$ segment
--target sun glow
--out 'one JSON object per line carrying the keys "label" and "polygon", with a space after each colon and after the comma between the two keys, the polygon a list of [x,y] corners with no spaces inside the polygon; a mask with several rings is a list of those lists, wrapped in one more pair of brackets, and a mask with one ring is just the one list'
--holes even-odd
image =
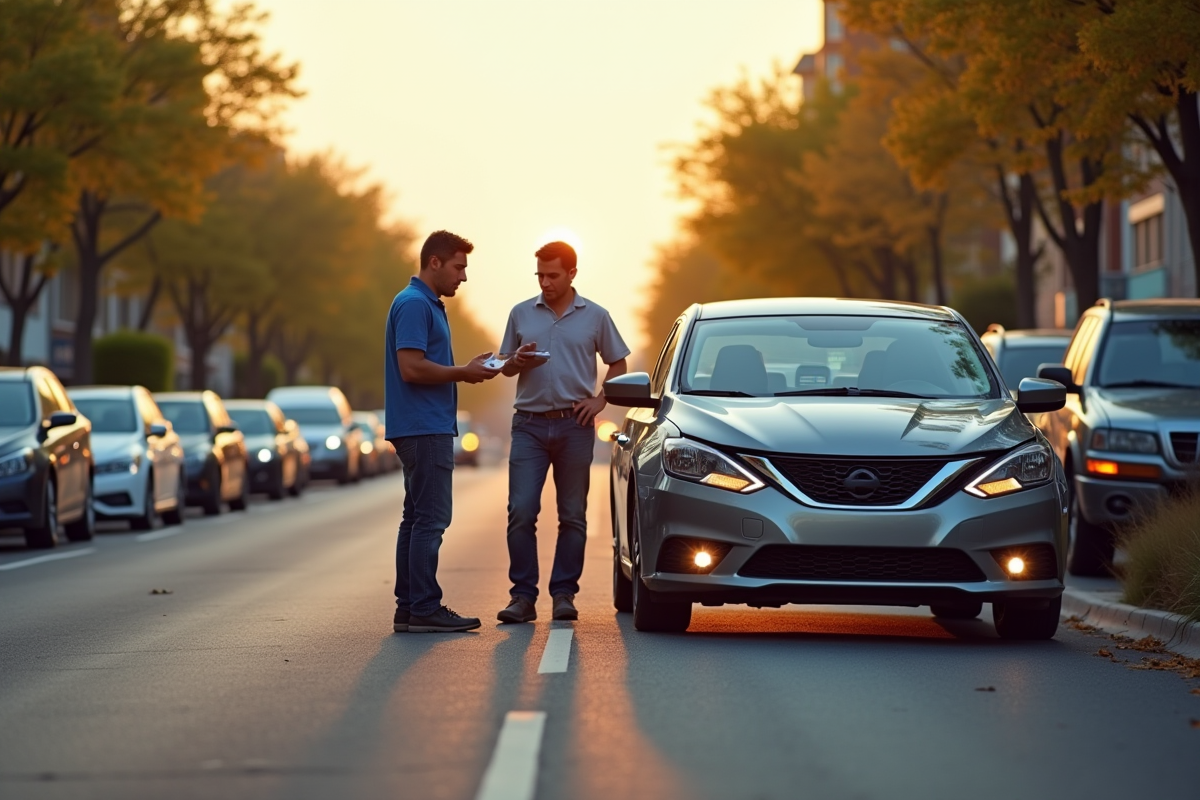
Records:
{"label": "sun glow", "polygon": [[557,226],[549,229],[542,233],[535,244],[535,250],[548,243],[554,241],[561,241],[565,242],[575,249],[576,253],[582,255],[583,250],[579,236],[572,229],[562,226]]}

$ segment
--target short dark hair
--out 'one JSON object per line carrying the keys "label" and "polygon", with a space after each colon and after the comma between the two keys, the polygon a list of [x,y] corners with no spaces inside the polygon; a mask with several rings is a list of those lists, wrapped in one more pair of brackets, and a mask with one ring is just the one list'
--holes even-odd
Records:
{"label": "short dark hair", "polygon": [[573,247],[564,241],[553,241],[544,245],[536,251],[535,255],[539,260],[550,261],[557,259],[561,259],[563,266],[569,271],[575,269],[577,264],[577,254]]}
{"label": "short dark hair", "polygon": [[473,251],[474,245],[467,239],[445,230],[438,230],[429,235],[422,246],[420,254],[420,269],[424,269],[428,266],[431,259],[436,256],[443,264],[453,258],[456,253],[461,252],[467,255]]}

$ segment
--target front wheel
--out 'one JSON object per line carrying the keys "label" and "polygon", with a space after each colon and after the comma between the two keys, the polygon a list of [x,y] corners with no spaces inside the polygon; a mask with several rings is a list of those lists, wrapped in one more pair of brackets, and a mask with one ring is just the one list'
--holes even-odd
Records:
{"label": "front wheel", "polygon": [[212,476],[210,480],[209,492],[202,502],[203,513],[207,516],[215,516],[220,514],[222,510],[222,485],[219,467],[212,470]]}
{"label": "front wheel", "polygon": [[1070,512],[1070,548],[1068,558],[1068,570],[1072,575],[1084,577],[1110,577],[1115,548],[1115,541],[1113,532],[1102,526],[1090,522],[1082,515],[1077,491],[1072,484]]}
{"label": "front wheel", "polygon": [[42,521],[40,526],[26,528],[25,533],[26,546],[32,549],[48,549],[56,547],[58,542],[58,514],[56,493],[54,481],[49,478],[46,483]]}
{"label": "front wheel", "polygon": [[618,550],[614,547],[613,562],[613,601],[615,609],[619,612],[626,613],[633,611],[632,581],[626,578],[622,570]]}
{"label": "front wheel", "polygon": [[244,511],[248,510],[249,500],[249,468],[245,467],[242,473],[241,480],[241,489],[238,497],[229,502],[230,509],[234,511]]}
{"label": "front wheel", "polygon": [[178,473],[177,482],[175,504],[173,508],[163,513],[162,518],[166,525],[173,526],[182,524],[184,519],[184,513],[186,502],[186,476],[181,468]]}
{"label": "front wheel", "polygon": [[130,525],[133,530],[151,530],[155,528],[158,522],[153,475],[149,473],[146,480],[144,494],[144,504],[142,516],[131,518]]}
{"label": "front wheel", "polygon": [[1024,640],[1045,640],[1053,638],[1057,630],[1061,609],[1061,595],[1048,602],[1046,607],[1038,609],[1015,607],[999,602],[993,604],[993,615],[996,631],[1001,638]]}
{"label": "front wheel", "polygon": [[630,508],[630,533],[632,569],[632,609],[634,626],[636,630],[647,632],[683,632],[689,627],[692,611],[692,603],[684,601],[674,601],[663,599],[661,595],[652,591],[646,587],[642,580],[640,532],[636,508]]}

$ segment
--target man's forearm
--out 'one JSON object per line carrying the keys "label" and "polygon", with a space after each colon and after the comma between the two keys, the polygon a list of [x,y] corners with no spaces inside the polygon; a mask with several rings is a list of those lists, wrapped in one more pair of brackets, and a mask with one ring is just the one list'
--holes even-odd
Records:
{"label": "man's forearm", "polygon": [[398,358],[401,374],[405,382],[419,384],[440,384],[457,382],[461,380],[461,368],[456,366],[445,366],[431,361],[426,358],[412,359],[402,359]]}

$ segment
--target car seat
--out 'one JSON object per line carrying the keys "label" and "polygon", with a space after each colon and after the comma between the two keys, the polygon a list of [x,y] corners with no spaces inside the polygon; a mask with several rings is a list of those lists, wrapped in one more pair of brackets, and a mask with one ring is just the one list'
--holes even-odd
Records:
{"label": "car seat", "polygon": [[714,391],[738,391],[758,395],[765,395],[768,391],[768,378],[763,355],[752,345],[725,345],[718,353],[709,388]]}

